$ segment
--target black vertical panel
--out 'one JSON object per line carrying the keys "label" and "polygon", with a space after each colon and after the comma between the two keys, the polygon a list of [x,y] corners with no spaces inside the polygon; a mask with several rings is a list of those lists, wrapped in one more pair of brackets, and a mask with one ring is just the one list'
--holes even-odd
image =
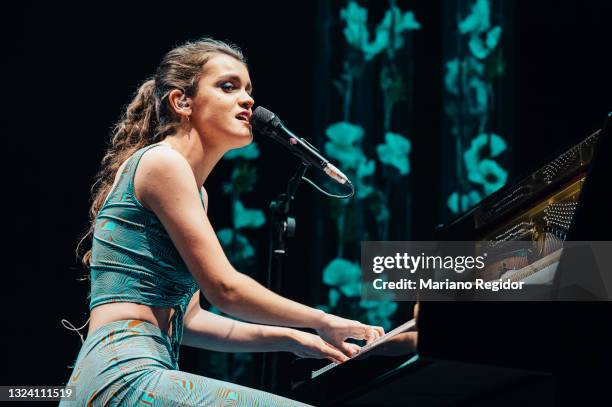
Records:
{"label": "black vertical panel", "polygon": [[[331,84],[332,74],[334,45],[332,41],[332,32],[336,27],[334,23],[335,19],[334,15],[335,9],[332,2],[325,0],[318,0],[316,8],[315,33],[315,61],[312,65],[313,75],[314,102],[312,106],[313,120],[313,128],[312,139],[321,152],[326,141],[325,130],[330,121],[332,109],[332,94],[334,90]],[[333,246],[330,239],[316,239],[320,237],[329,235],[325,225],[327,220],[326,211],[326,199],[318,194],[311,198],[314,216],[311,224],[313,228],[308,230],[313,243],[307,246],[306,250],[309,254],[308,283],[311,288],[309,300],[313,303],[322,304],[328,300],[321,289],[322,283],[319,271],[325,266],[324,260],[328,256],[333,255]],[[305,185],[301,188],[310,188]]]}
{"label": "black vertical panel", "polygon": [[439,179],[447,161],[438,152],[443,141],[441,129],[442,116],[441,112],[443,88],[442,29],[443,25],[444,2],[413,2],[415,15],[422,24],[420,30],[414,33],[414,127],[414,133],[411,156],[411,174],[413,211],[412,222],[412,240],[431,240],[433,228],[440,221],[438,204],[442,199]]}
{"label": "black vertical panel", "polygon": [[559,2],[547,0],[535,2],[515,2],[516,27],[515,38],[516,124],[516,158],[521,167],[537,166],[548,151],[556,151],[600,128],[604,117],[612,108],[612,80],[610,76],[612,61],[608,52],[612,38],[607,20],[612,13],[612,3],[604,1],[573,1]]}

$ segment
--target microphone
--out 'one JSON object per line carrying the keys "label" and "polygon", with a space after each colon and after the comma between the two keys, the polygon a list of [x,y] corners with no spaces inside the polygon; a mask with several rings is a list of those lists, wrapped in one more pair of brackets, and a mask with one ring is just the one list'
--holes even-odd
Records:
{"label": "microphone", "polygon": [[320,154],[318,150],[304,139],[297,136],[284,126],[280,119],[272,112],[263,107],[259,106],[254,110],[251,122],[254,132],[265,135],[272,138],[289,149],[292,153],[300,158],[302,162],[320,169],[340,184],[351,184],[350,179]]}

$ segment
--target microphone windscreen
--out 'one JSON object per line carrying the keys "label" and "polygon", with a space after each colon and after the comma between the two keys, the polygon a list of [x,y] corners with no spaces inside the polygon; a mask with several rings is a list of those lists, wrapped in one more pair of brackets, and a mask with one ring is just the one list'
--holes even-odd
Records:
{"label": "microphone windscreen", "polygon": [[274,113],[263,107],[259,106],[254,110],[251,122],[254,131],[265,134],[269,132],[270,127],[276,127],[280,124],[280,120]]}
{"label": "microphone windscreen", "polygon": [[253,112],[253,120],[255,120],[259,121],[263,123],[267,123],[273,119],[274,115],[274,113],[265,108],[261,106],[258,106]]}

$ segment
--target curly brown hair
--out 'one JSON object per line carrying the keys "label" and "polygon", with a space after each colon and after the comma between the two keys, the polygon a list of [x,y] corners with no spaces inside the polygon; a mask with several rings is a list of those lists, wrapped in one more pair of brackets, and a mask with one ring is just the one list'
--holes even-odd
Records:
{"label": "curly brown hair", "polygon": [[88,229],[77,244],[76,252],[78,258],[83,243],[89,240],[89,248],[82,257],[82,264],[88,269],[91,258],[91,240],[97,215],[114,183],[114,177],[123,162],[136,151],[148,145],[160,142],[166,137],[175,133],[181,123],[180,117],[170,106],[167,96],[174,89],[181,90],[186,97],[193,97],[197,92],[197,86],[205,65],[212,55],[221,53],[232,56],[246,65],[246,60],[241,51],[236,45],[209,38],[203,38],[193,42],[188,42],[173,49],[164,56],[153,78],[147,80],[141,85],[120,119],[113,128],[110,142],[101,163],[101,168],[97,174],[92,189],[92,204],[89,211],[90,224]]}

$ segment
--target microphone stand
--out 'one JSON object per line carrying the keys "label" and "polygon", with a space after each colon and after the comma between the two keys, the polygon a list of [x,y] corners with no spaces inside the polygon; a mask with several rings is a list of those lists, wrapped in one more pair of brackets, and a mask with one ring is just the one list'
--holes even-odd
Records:
{"label": "microphone stand", "polygon": [[[285,241],[286,237],[292,237],[295,235],[296,223],[294,218],[288,216],[291,202],[294,198],[297,189],[309,165],[302,162],[289,182],[285,193],[281,193],[276,200],[271,201],[269,208],[269,218],[271,222],[269,230],[269,246],[266,281],[266,287],[277,293],[281,292],[283,258],[284,259],[286,245]],[[262,367],[261,388],[266,391],[270,392],[274,390],[274,385],[278,383],[277,379],[278,355],[273,352],[267,352],[263,354]]]}

